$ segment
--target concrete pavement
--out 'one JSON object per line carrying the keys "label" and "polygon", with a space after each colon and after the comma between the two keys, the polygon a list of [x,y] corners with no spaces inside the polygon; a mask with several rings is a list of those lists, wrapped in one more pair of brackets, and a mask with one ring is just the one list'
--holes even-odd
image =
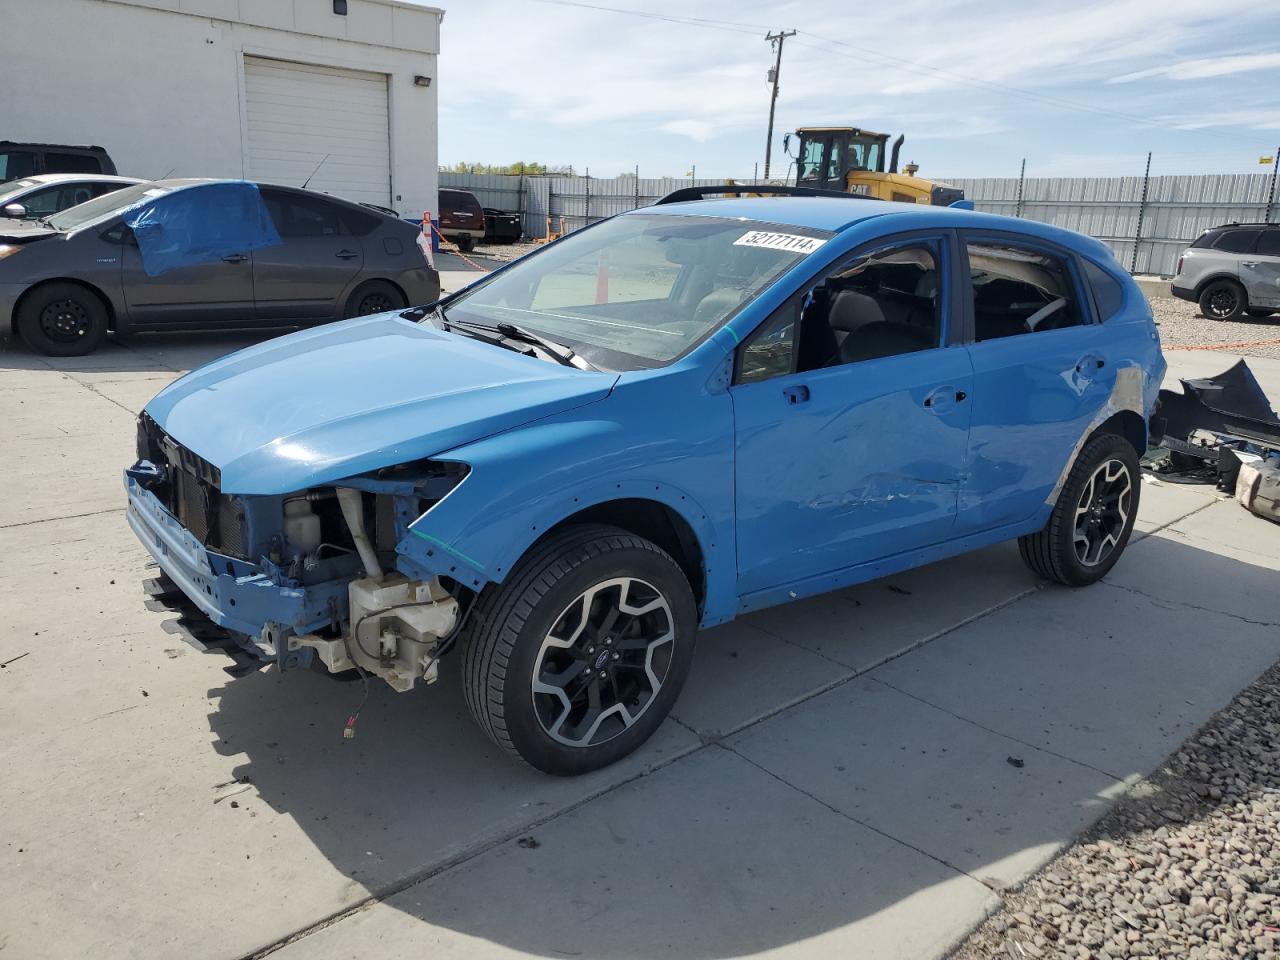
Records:
{"label": "concrete pavement", "polygon": [[[1280,654],[1280,530],[1203,488],[1144,482],[1138,538],[1108,581],[1082,592],[1041,586],[1007,545],[747,618],[702,634],[693,675],[671,720],[636,757],[584,779],[552,780],[510,763],[485,741],[466,714],[452,663],[436,686],[401,697],[376,684],[352,742],[340,732],[361,691],[310,673],[228,679],[224,655],[202,655],[167,629],[174,614],[143,605],[144,553],[124,524],[118,471],[133,455],[133,414],[176,373],[255,340],[254,336],[137,337],[80,360],[50,362],[12,348],[0,354],[0,408],[8,424],[0,474],[0,602],[8,629],[0,636],[4,841],[0,849],[0,950],[18,957],[240,957],[279,947],[282,957],[447,956],[727,957],[740,955],[938,957],[1017,884]],[[1218,372],[1234,357],[1171,352],[1171,368],[1190,376]],[[1251,362],[1263,383],[1280,397],[1280,362]]]}

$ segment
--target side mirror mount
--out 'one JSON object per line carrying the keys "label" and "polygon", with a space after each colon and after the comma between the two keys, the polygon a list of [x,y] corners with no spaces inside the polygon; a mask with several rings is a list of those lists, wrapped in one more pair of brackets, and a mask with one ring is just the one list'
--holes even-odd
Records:
{"label": "side mirror mount", "polygon": [[28,216],[28,211],[24,204],[14,202],[6,205],[0,211],[5,218],[23,219]]}

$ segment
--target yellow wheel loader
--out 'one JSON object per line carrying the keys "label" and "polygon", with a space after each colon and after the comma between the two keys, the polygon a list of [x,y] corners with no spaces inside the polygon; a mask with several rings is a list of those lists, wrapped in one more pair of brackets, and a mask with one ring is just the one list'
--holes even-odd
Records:
{"label": "yellow wheel loader", "polygon": [[957,187],[915,176],[918,166],[907,163],[903,173],[898,173],[898,157],[905,137],[899,135],[894,142],[886,164],[887,135],[851,127],[805,127],[797,130],[798,146],[796,154],[791,153],[791,134],[784,137],[784,151],[795,159],[796,167],[796,186],[839,191],[886,200],[946,206],[963,199],[963,191]]}

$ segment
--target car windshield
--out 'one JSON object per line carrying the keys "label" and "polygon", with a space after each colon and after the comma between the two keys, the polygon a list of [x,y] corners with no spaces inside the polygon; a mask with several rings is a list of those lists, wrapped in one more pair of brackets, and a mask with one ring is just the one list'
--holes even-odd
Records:
{"label": "car windshield", "polygon": [[73,231],[102,221],[137,203],[167,194],[172,189],[153,183],[141,183],[109,193],[51,216],[45,221],[59,231]]}
{"label": "car windshield", "polygon": [[791,266],[831,236],[828,232],[742,220],[698,216],[627,214],[574,233],[458,296],[446,305],[446,321],[485,325],[513,324],[571,347],[599,368],[621,370],[659,366],[681,356],[704,339]]}
{"label": "car windshield", "polygon": [[11,202],[29,189],[38,185],[40,182],[32,179],[22,179],[3,184],[2,188],[0,188],[0,206]]}

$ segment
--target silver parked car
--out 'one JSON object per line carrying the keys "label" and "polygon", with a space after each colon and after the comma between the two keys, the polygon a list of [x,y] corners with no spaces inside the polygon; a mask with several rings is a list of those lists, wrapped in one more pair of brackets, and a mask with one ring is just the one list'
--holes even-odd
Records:
{"label": "silver parked car", "polygon": [[0,217],[11,219],[41,218],[57,213],[95,198],[141,182],[139,179],[100,174],[55,173],[36,175],[6,182],[0,188]]}
{"label": "silver parked car", "polygon": [[1173,296],[1196,302],[1205,316],[1215,320],[1235,320],[1246,314],[1253,317],[1265,317],[1280,312],[1280,223],[1232,223],[1207,229],[1180,257],[1172,288]]}

